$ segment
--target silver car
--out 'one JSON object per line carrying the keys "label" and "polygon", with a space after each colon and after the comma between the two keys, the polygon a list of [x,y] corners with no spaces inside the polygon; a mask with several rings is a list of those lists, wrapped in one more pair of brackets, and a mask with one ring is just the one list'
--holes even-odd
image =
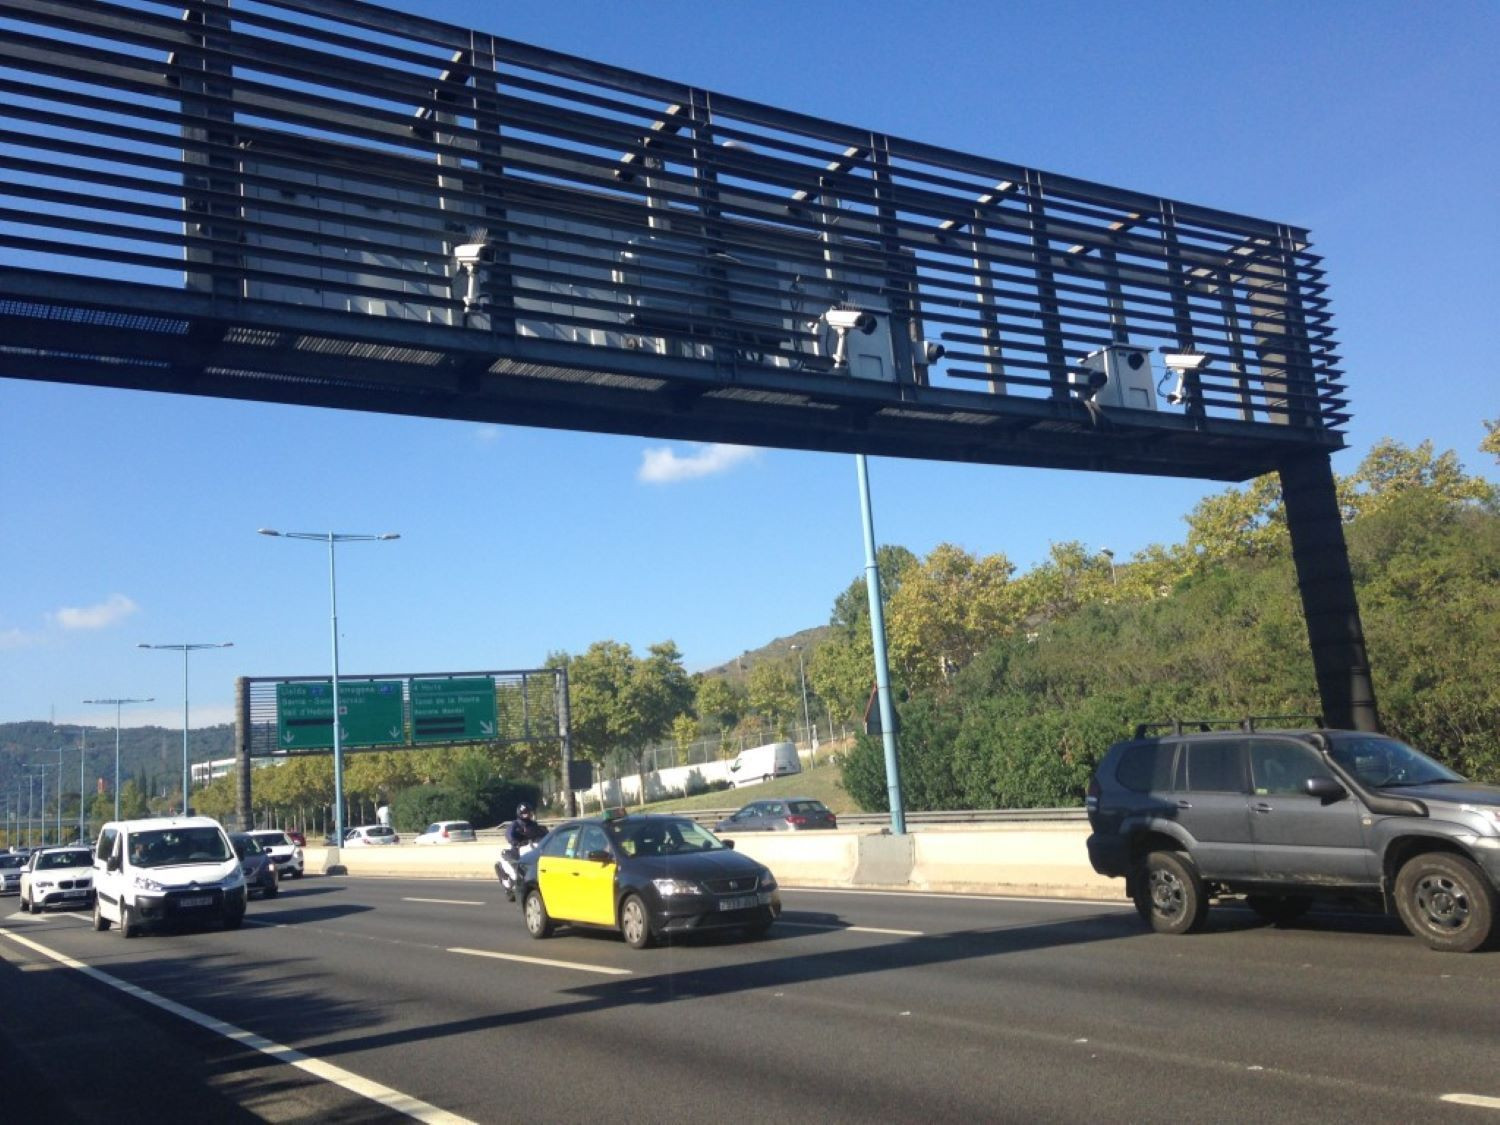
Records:
{"label": "silver car", "polygon": [[21,871],[29,858],[27,854],[11,852],[0,854],[0,895],[11,895],[19,893]]}

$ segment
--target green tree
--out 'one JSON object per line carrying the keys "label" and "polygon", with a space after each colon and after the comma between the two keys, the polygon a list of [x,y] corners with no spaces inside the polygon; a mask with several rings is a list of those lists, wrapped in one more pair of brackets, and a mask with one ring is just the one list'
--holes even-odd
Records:
{"label": "green tree", "polygon": [[752,668],[748,676],[748,700],[750,709],[772,725],[779,735],[794,727],[801,707],[800,682],[795,654],[761,661]]}
{"label": "green tree", "polygon": [[1010,580],[1015,567],[1002,553],[979,558],[952,544],[940,544],[919,564],[906,568],[899,586],[890,597],[886,617],[890,661],[911,691],[945,686],[954,674],[969,663],[978,652],[1018,624],[1020,604]]}
{"label": "green tree", "polygon": [[[868,586],[866,576],[862,573],[835,599],[829,622],[837,629],[846,633],[869,632]],[[899,589],[908,570],[918,564],[919,560],[909,549],[896,545],[881,545],[876,550],[876,563],[883,598],[886,605]]]}
{"label": "green tree", "polygon": [[697,678],[695,689],[695,711],[704,724],[712,724],[712,729],[723,730],[732,727],[743,713],[746,702],[745,693],[735,688],[728,679],[719,676]]}
{"label": "green tree", "polygon": [[1486,429],[1486,435],[1479,447],[1481,451],[1493,455],[1500,463],[1500,420],[1492,421],[1487,420],[1483,423]]}
{"label": "green tree", "polygon": [[149,811],[147,799],[140,786],[134,778],[130,778],[122,783],[120,791],[120,815],[122,819],[133,819],[145,817]]}

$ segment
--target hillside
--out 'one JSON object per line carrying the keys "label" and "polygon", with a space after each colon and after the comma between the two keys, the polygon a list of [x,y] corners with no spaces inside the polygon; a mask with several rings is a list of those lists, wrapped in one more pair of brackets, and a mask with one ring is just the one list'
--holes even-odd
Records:
{"label": "hillside", "polygon": [[733,660],[702,671],[702,676],[723,678],[738,684],[743,684],[752,668],[763,661],[783,658],[790,654],[792,645],[799,645],[810,651],[822,642],[831,632],[831,626],[822,625],[803,630],[786,637],[777,638],[754,650],[748,650]]}
{"label": "hillside", "polygon": [[[113,726],[99,727],[57,726],[41,721],[0,723],[0,796],[18,794],[24,802],[28,786],[24,766],[58,765],[57,749],[61,748],[63,793],[76,793],[79,780],[79,747],[86,744],[85,787],[92,790],[101,778],[113,783],[115,734]],[[150,726],[120,729],[121,781],[135,777],[148,793],[180,789],[182,768],[182,731]],[[227,724],[189,731],[189,760],[194,763],[233,756],[233,727]],[[56,769],[49,773],[49,792],[54,792]]]}

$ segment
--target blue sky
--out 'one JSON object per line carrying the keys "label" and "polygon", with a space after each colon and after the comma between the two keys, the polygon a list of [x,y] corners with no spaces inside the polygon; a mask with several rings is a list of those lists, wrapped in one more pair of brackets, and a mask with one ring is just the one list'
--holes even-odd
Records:
{"label": "blue sky", "polygon": [[[126,723],[182,721],[182,657],[137,649],[137,643],[234,642],[235,648],[192,657],[192,725],[230,720],[235,676],[317,674],[329,666],[327,555],[319,544],[258,537],[256,528],[402,534],[400,542],[345,545],[338,553],[341,666],[345,675],[525,668],[605,638],[644,647],[671,638],[695,671],[826,619],[833,599],[863,568],[854,460],[846,455],[753,451],[0,380],[0,719],[113,724],[114,709],[81,705],[87,697],[155,697],[126,711]],[[1500,6],[1487,3],[1029,3],[581,2],[524,5],[406,0],[407,11],[883,132],[1309,228],[1326,261],[1354,416],[1335,471],[1349,473],[1372,442],[1387,437],[1455,450],[1471,471],[1497,478],[1495,462],[1477,452],[1485,418],[1500,418],[1494,363],[1500,223],[1497,217]],[[947,540],[976,553],[1003,552],[1024,569],[1067,539],[1125,558],[1151,543],[1179,541],[1193,503],[1224,486],[1157,479],[872,459],[877,537],[923,554]]]}

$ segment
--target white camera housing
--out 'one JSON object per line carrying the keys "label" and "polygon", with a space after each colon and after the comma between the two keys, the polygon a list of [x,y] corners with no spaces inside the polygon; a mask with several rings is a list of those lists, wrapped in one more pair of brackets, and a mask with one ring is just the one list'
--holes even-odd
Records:
{"label": "white camera housing", "polygon": [[873,334],[877,325],[876,316],[863,310],[848,308],[832,308],[823,314],[823,318],[830,327],[843,332],[858,331],[865,335]]}
{"label": "white camera housing", "polygon": [[1163,361],[1168,370],[1181,373],[1193,373],[1201,371],[1209,363],[1209,357],[1205,355],[1189,353],[1165,353],[1163,357]]}
{"label": "white camera housing", "polygon": [[461,266],[471,269],[489,260],[490,250],[488,243],[482,242],[474,242],[456,245],[453,252],[455,259]]}

